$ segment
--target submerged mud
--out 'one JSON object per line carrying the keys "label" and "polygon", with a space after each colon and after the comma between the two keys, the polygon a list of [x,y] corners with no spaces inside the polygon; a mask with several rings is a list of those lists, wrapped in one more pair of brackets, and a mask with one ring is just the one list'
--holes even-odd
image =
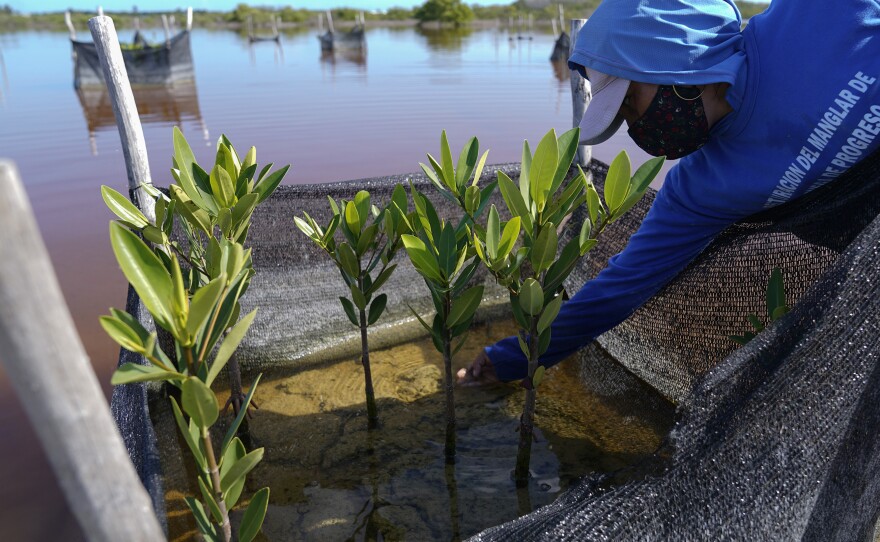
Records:
{"label": "submerged mud", "polygon": [[[445,425],[442,386],[442,358],[428,339],[370,353],[381,428],[368,432],[363,390],[363,372],[359,361],[348,359],[302,370],[277,370],[263,376],[256,395],[260,408],[248,425],[252,446],[265,447],[265,458],[249,477],[245,497],[264,486],[271,487],[270,507],[262,530],[267,540],[402,540],[457,539],[517,517],[553,500],[582,475],[618,470],[655,451],[671,425],[671,409],[645,409],[636,402],[595,396],[581,385],[575,360],[569,360],[550,370],[539,390],[536,416],[537,436],[532,453],[533,480],[528,488],[517,491],[512,480],[518,440],[517,428],[524,395],[517,385],[456,389],[457,457],[455,465],[444,464]],[[195,528],[182,496],[198,494],[193,469],[164,400],[154,410],[166,483],[171,540],[195,540]],[[515,331],[509,322],[475,328],[455,360],[456,369],[469,363],[481,347]],[[215,428],[215,439],[223,438],[225,420]]]}

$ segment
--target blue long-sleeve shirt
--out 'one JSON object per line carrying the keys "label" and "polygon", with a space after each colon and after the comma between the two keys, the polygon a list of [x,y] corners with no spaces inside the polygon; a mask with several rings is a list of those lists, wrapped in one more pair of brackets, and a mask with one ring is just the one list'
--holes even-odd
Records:
{"label": "blue long-sleeve shirt", "polygon": [[[838,177],[845,170],[880,147],[880,4],[874,0],[854,0],[806,5],[789,0],[775,0],[764,14],[753,17],[739,38],[727,36],[710,44],[714,47],[726,47],[729,58],[715,50],[711,61],[730,72],[716,75],[717,81],[732,83],[725,97],[734,109],[712,127],[710,140],[702,149],[681,159],[669,173],[642,225],[622,252],[609,260],[608,266],[564,304],[551,329],[551,345],[540,361],[546,367],[554,364],[627,318],[689,264],[724,228],[750,215],[798,197]],[[570,61],[637,81],[636,72],[650,72],[654,56],[665,57],[663,39],[648,40],[641,53],[629,51],[619,57],[598,46],[580,42]],[[528,364],[513,336],[485,349],[501,381],[525,378]],[[606,3],[613,7],[596,13],[581,32],[590,31],[589,23],[598,17],[592,40],[606,44],[616,30],[614,10],[635,9],[629,4],[644,4],[641,0]],[[659,17],[658,12],[687,2],[665,0],[650,2],[651,17]],[[658,84],[671,84],[662,74],[672,69],[667,66],[642,80]],[[653,36],[662,36],[663,29],[636,26]],[[675,83],[688,84],[688,75],[683,72],[675,76]],[[615,74],[612,67],[628,63],[626,68]]]}

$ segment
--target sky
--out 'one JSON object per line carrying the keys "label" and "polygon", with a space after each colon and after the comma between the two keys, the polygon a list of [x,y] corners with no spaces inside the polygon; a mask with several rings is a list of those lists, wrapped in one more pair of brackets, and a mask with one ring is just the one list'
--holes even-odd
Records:
{"label": "sky", "polygon": [[[301,0],[295,1],[263,0],[130,0],[0,0],[0,5],[8,4],[14,10],[25,13],[62,11],[72,8],[78,10],[97,9],[99,4],[106,10],[130,10],[133,4],[143,11],[158,11],[180,9],[191,6],[195,9],[205,9],[227,11],[243,2],[253,5],[274,6],[291,6],[295,8],[324,9],[339,7],[349,7],[367,10],[383,10],[394,6],[410,8],[422,4],[425,0]],[[466,0],[465,3],[486,5],[493,4],[509,4],[513,0]]]}

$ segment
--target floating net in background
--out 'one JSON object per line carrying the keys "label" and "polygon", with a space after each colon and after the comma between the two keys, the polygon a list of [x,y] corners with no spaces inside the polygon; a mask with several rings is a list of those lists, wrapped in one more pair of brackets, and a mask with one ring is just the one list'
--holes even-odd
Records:
{"label": "floating net in background", "polygon": [[[584,385],[604,394],[631,394],[637,377],[659,390],[656,399],[633,395],[632,401],[672,399],[681,405],[682,419],[672,435],[671,466],[663,473],[612,488],[613,476],[594,477],[561,495],[552,505],[476,536],[477,540],[567,539],[571,540],[854,539],[870,537],[877,511],[877,441],[873,433],[880,403],[874,355],[880,301],[875,298],[880,240],[880,223],[872,222],[880,209],[880,155],[874,155],[833,184],[797,201],[729,228],[687,269],[642,309],[581,353]],[[282,187],[254,214],[249,240],[257,272],[242,302],[244,312],[259,306],[258,316],[237,355],[249,384],[253,374],[272,366],[299,366],[358,354],[360,346],[358,332],[348,321],[337,301],[341,279],[329,259],[295,228],[292,217],[305,211],[324,223],[330,210],[325,196],[350,199],[360,189],[368,189],[376,200],[386,201],[401,176],[338,184]],[[136,384],[114,389],[113,408],[133,459],[163,518],[162,489],[148,404],[161,394]],[[431,308],[420,279],[405,258],[384,290],[389,296],[387,313],[370,337],[371,349],[398,343],[423,333],[405,304],[425,314]],[[800,300],[790,315],[741,350],[727,336],[744,332],[748,313],[763,313],[765,285],[773,266],[782,268],[790,303]],[[627,217],[614,224],[568,282],[572,291],[601,269],[609,257],[622,249],[651,204],[649,196]],[[493,285],[481,319],[504,311],[508,296]],[[411,177],[449,217],[455,211],[435,194],[421,175]],[[607,169],[594,161],[591,170],[600,185]],[[147,322],[133,295],[128,308]],[[515,180],[519,174],[514,166],[500,166]]]}

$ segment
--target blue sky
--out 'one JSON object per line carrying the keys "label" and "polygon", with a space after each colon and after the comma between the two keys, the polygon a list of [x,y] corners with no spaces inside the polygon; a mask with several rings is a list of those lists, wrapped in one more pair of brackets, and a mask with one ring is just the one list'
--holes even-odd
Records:
{"label": "blue sky", "polygon": [[[127,0],[0,0],[0,5],[7,4],[17,11],[28,12],[62,11],[71,8],[79,10],[95,10],[99,4],[106,10],[130,10],[133,5],[137,5],[143,11],[156,11],[177,9],[191,6],[195,9],[206,9],[228,11],[243,0],[153,0],[147,1]],[[352,7],[366,10],[383,9],[396,6],[411,7],[423,4],[425,0],[300,0],[296,1],[260,0],[252,0],[246,3],[253,5],[278,6],[292,6],[297,8],[322,9],[337,7]],[[465,0],[465,3],[486,5],[495,4],[509,4],[513,0]]]}

